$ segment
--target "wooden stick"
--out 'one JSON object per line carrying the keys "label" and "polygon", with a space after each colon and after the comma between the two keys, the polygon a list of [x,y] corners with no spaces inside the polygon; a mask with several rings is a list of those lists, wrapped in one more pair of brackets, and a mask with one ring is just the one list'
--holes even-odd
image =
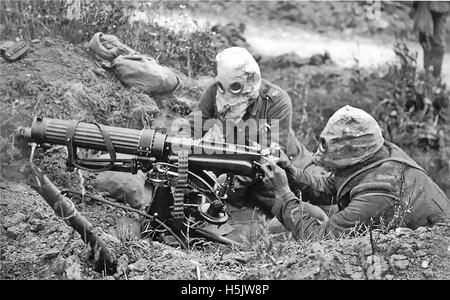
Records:
{"label": "wooden stick", "polygon": [[47,203],[54,211],[56,215],[64,220],[67,224],[73,228],[79,233],[86,244],[89,244],[94,253],[94,269],[98,272],[104,271],[108,275],[115,274],[117,265],[116,258],[108,249],[105,243],[93,231],[93,227],[89,221],[77,211],[72,201],[62,195],[60,190],[49,180],[37,166],[32,163],[27,163],[21,170],[27,179],[27,183],[42,196]]}

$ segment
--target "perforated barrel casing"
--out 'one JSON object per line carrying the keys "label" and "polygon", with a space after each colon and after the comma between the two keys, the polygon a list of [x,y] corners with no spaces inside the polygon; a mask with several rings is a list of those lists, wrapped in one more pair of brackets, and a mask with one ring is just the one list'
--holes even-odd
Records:
{"label": "perforated barrel casing", "polygon": [[[98,126],[92,123],[80,122],[69,120],[65,120],[45,118],[36,118],[33,122],[31,129],[31,139],[38,143],[48,143],[53,144],[66,145],[67,141],[67,133],[69,128],[77,125],[73,137],[73,141],[74,145],[81,148],[85,148],[106,151],[105,143],[103,135]],[[160,138],[161,133],[157,133],[151,129],[140,130],[102,125],[104,130],[109,133],[112,143],[116,152],[133,155],[145,152],[152,151],[152,147],[153,141],[156,135],[161,139],[165,140],[165,135]],[[152,155],[158,156],[162,156],[163,153],[152,153]]]}

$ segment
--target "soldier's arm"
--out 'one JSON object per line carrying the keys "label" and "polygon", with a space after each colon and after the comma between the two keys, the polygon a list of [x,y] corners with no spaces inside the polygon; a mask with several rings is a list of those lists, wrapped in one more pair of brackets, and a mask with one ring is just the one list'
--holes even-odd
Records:
{"label": "soldier's arm", "polygon": [[[291,127],[292,109],[289,96],[284,92],[276,89],[276,94],[272,94],[270,100],[262,99],[262,101],[269,101],[267,111],[267,122],[270,123],[271,131],[271,136],[270,143],[276,143],[285,151],[287,147],[289,131]],[[270,212],[273,202],[274,196],[272,192],[264,188],[263,183],[255,178],[236,176],[235,185],[237,189],[247,188],[251,194],[248,200],[256,200],[259,206],[265,210]],[[266,136],[263,135],[258,142],[264,146],[269,146],[269,143],[265,140]]]}
{"label": "soldier's arm", "polygon": [[297,199],[293,193],[284,195],[274,206],[272,211],[286,228],[292,232],[295,239],[301,239],[312,238],[321,239],[327,236],[337,237],[345,233],[349,233],[367,228],[371,223],[379,224],[381,215],[386,217],[385,221],[388,222],[393,213],[393,206],[397,200],[390,186],[383,183],[371,183],[357,186],[350,193],[350,201],[348,206],[342,210],[334,214],[326,222],[321,222],[312,212],[316,207],[309,203],[305,203]]}
{"label": "soldier's arm", "polygon": [[296,190],[298,189],[302,192],[304,201],[308,201],[315,205],[330,205],[335,204],[336,201],[335,196],[337,191],[336,191],[334,179],[334,175],[330,174],[326,175],[319,175],[313,174],[307,170],[302,170],[291,165],[284,168],[286,172],[291,189]]}
{"label": "soldier's arm", "polygon": [[[334,204],[334,200],[333,196],[335,196],[334,181],[332,176],[316,175],[293,167],[290,171],[286,170],[290,185],[294,189],[300,189],[305,196],[304,198],[314,204],[319,205],[329,205]],[[274,104],[268,112],[268,119],[272,120],[271,125],[272,133],[279,133],[277,134],[272,134],[272,140],[278,143],[284,152],[286,152],[289,137],[289,133],[291,129],[292,115],[292,106],[290,97],[286,92],[277,90],[279,92],[275,95],[272,95],[272,100]],[[302,146],[298,155],[303,156],[310,152],[302,145]]]}

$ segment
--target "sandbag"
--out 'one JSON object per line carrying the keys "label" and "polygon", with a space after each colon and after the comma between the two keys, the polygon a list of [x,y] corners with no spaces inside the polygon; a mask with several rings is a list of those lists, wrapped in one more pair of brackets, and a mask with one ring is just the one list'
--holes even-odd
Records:
{"label": "sandbag", "polygon": [[106,61],[111,62],[120,55],[126,55],[139,53],[121,42],[116,36],[104,34],[98,31],[92,38],[89,43],[89,48],[93,53],[97,59]]}
{"label": "sandbag", "polygon": [[95,179],[91,180],[91,184],[97,192],[102,192],[107,194],[107,196],[117,200],[117,201],[125,203],[136,209],[142,209],[148,206],[152,201],[154,187],[150,184],[146,182],[146,174],[139,171],[137,174],[133,174],[121,172],[106,171],[98,174]]}
{"label": "sandbag", "polygon": [[159,65],[155,60],[147,56],[134,54],[136,55],[120,55],[114,60],[112,65],[115,69],[115,71],[123,84],[133,87],[142,92],[150,94],[161,94],[171,92],[175,90],[179,83],[178,77],[175,74],[170,68]]}

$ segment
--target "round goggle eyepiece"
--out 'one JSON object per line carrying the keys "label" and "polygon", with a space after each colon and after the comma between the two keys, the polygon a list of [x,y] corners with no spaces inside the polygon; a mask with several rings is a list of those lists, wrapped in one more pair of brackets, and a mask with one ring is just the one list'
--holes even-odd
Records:
{"label": "round goggle eyepiece", "polygon": [[224,92],[225,94],[225,90],[221,82],[217,82],[217,88],[219,91],[219,92],[223,94]]}
{"label": "round goggle eyepiece", "polygon": [[233,82],[235,83],[231,83],[229,87],[230,92],[234,94],[239,94],[243,89],[243,85],[239,82]]}
{"label": "round goggle eyepiece", "polygon": [[326,148],[327,148],[326,142],[324,138],[320,138],[319,143],[319,151],[323,153],[326,152]]}

